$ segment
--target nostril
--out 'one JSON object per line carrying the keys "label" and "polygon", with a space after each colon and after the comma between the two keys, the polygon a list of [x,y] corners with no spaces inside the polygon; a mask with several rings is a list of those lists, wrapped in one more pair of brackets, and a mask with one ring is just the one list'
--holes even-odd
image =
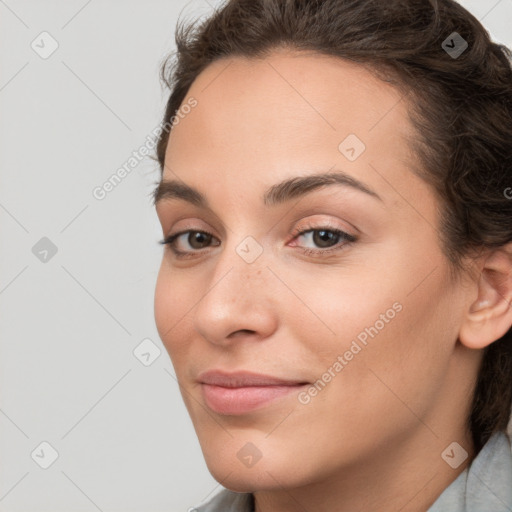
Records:
{"label": "nostril", "polygon": [[230,334],[228,337],[232,337],[238,334],[239,333],[246,333],[251,334],[255,333],[255,331],[246,329],[240,329]]}
{"label": "nostril", "polygon": [[248,329],[240,329],[230,333],[226,338],[227,339],[235,339],[240,336],[255,335],[256,331]]}

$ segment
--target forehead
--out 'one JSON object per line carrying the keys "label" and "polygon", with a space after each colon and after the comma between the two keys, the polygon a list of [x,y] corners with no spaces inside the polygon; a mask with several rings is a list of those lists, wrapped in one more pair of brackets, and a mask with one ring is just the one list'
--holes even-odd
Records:
{"label": "forehead", "polygon": [[[233,179],[244,174],[258,176],[266,183],[273,182],[264,175],[285,175],[318,168],[324,171],[336,165],[363,179],[375,180],[375,170],[367,164],[372,163],[383,173],[405,167],[414,159],[406,139],[414,135],[408,116],[408,106],[400,91],[388,83],[381,81],[362,65],[332,56],[287,50],[277,50],[264,58],[230,57],[213,62],[196,78],[188,92],[183,104],[190,98],[197,100],[197,106],[184,116],[170,133],[164,177],[173,178],[168,168],[186,172],[197,185],[202,181],[198,178],[208,170],[222,173],[225,178]],[[363,153],[354,162],[343,153],[345,140],[358,144],[356,151]]]}

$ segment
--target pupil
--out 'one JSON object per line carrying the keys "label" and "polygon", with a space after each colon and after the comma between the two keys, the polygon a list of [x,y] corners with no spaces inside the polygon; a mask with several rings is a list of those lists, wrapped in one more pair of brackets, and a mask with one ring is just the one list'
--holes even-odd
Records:
{"label": "pupil", "polygon": [[[315,244],[321,247],[329,246],[329,242],[333,242],[332,241],[333,236],[336,236],[336,234],[332,232],[324,230],[319,230],[321,231],[315,231],[313,236],[313,240]],[[327,245],[324,244],[327,243]]]}
{"label": "pupil", "polygon": [[[197,232],[189,234],[189,239],[188,241],[192,247],[197,248],[202,248],[204,244],[206,244],[210,241],[211,237],[211,236],[205,233]],[[196,243],[200,245],[197,246]]]}

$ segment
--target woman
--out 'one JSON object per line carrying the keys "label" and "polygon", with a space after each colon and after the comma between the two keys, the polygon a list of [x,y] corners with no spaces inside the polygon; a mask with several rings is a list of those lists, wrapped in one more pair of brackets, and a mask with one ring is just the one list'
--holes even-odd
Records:
{"label": "woman", "polygon": [[163,177],[153,195],[166,244],[155,292],[155,317],[159,333],[168,351],[209,470],[225,489],[195,511],[503,511],[512,509],[512,455],[506,430],[512,406],[512,75],[509,50],[490,41],[480,22],[452,0],[231,0],[198,26],[177,26],[177,60],[167,80],[171,90],[157,151]]}

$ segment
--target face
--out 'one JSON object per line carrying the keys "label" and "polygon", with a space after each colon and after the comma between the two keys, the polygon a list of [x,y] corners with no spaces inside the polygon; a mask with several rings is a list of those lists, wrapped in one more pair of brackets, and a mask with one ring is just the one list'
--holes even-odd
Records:
{"label": "face", "polygon": [[[162,180],[176,182],[160,189],[157,211],[164,237],[172,237],[165,247],[155,293],[155,317],[158,330],[172,362],[210,472],[227,487],[239,491],[304,485],[385,457],[401,449],[405,440],[433,439],[427,425],[435,425],[440,438],[447,424],[446,409],[458,410],[468,389],[445,391],[452,372],[464,295],[450,279],[448,262],[441,249],[438,232],[438,202],[432,190],[410,170],[416,162],[405,140],[413,135],[402,94],[355,63],[325,56],[277,51],[263,60],[229,59],[213,63],[198,76],[183,103],[195,103],[171,130]],[[235,371],[260,374],[284,381],[232,379]],[[208,380],[203,373],[215,369],[229,381]]]}

